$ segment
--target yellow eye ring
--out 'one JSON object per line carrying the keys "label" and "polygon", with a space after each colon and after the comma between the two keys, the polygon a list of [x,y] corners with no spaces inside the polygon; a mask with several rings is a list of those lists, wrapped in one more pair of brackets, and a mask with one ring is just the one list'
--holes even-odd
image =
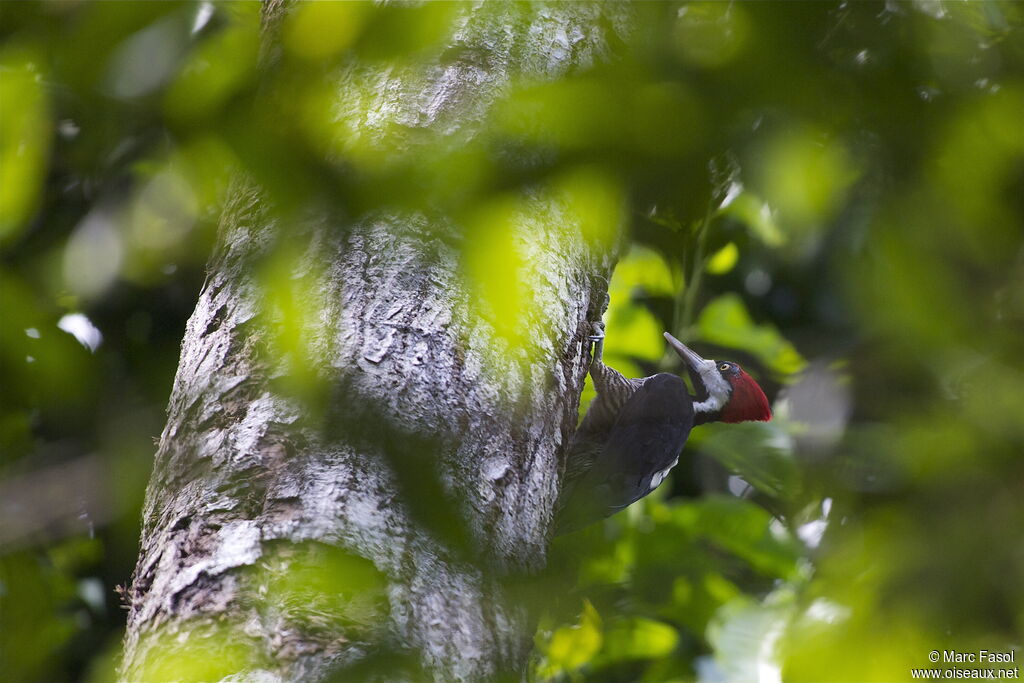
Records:
{"label": "yellow eye ring", "polygon": [[719,370],[724,372],[730,369],[730,365],[727,363],[723,363],[719,365]]}

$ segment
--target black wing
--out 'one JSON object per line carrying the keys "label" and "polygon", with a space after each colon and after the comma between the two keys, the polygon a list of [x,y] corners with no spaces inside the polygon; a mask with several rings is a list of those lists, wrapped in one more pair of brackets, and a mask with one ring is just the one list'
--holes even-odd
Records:
{"label": "black wing", "polygon": [[658,374],[647,380],[625,404],[608,436],[604,449],[590,470],[577,484],[559,518],[558,533],[565,533],[597,521],[635,502],[650,492],[653,477],[673,465],[685,444],[693,424],[692,400],[682,379],[670,374]]}

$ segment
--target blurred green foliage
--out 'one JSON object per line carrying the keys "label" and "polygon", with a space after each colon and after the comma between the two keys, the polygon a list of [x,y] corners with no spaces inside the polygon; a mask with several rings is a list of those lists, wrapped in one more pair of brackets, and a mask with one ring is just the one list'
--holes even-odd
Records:
{"label": "blurred green foliage", "polygon": [[[194,303],[232,176],[243,170],[264,188],[282,218],[324,205],[343,217],[383,208],[449,216],[458,224],[463,271],[479,292],[480,310],[511,347],[521,346],[516,320],[536,314],[531,248],[512,239],[513,226],[557,224],[605,247],[626,236],[622,259],[609,286],[606,362],[632,376],[679,369],[659,338],[668,329],[709,356],[738,360],[767,387],[777,417],[771,423],[697,428],[670,483],[625,513],[553,544],[551,582],[541,581],[534,600],[545,604],[531,676],[539,680],[906,680],[932,650],[1019,646],[1024,625],[1024,562],[1017,547],[1024,532],[1024,246],[1024,5],[1008,2],[729,3],[673,2],[634,4],[635,30],[614,46],[615,58],[545,82],[515,81],[474,134],[443,135],[373,117],[385,96],[378,73],[414,76],[443,57],[460,4],[303,3],[281,24],[273,51],[262,49],[258,3],[0,3],[0,676],[13,681],[110,680],[124,620],[113,587],[127,580],[134,560],[138,511],[186,320]],[[293,354],[297,394],[315,381],[302,375],[310,275],[294,276],[303,251],[284,239],[259,272],[281,353]],[[309,616],[364,620],[377,603],[352,601],[331,577],[298,561],[297,582],[266,574],[281,602],[309,602]],[[153,659],[153,679],[216,677],[252,657],[246,648],[212,633],[183,658]],[[349,578],[347,557],[325,561]],[[501,17],[497,5],[474,10]]]}

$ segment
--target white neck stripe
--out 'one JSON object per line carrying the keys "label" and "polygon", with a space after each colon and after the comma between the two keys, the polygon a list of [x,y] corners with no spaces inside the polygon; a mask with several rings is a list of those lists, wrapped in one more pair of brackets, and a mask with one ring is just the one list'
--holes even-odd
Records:
{"label": "white neck stripe", "polygon": [[704,401],[696,403],[693,406],[695,414],[707,414],[719,412],[725,406],[725,400],[720,396],[712,396]]}
{"label": "white neck stripe", "polygon": [[706,400],[694,404],[694,413],[703,414],[716,413],[722,410],[729,400],[732,389],[731,385],[724,379],[718,371],[716,362],[712,360],[707,360],[700,369],[699,373],[709,396]]}

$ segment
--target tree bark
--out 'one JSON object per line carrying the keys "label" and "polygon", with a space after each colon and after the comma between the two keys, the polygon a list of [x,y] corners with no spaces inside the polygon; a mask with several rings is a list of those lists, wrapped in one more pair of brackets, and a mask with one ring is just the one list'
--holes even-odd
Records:
{"label": "tree bark", "polygon": [[[574,210],[549,192],[524,190],[511,238],[518,252],[528,254],[534,305],[522,320],[523,348],[496,332],[495,318],[479,314],[478,297],[464,267],[463,235],[451,217],[424,210],[379,208],[345,220],[325,212],[285,225],[250,181],[238,181],[222,223],[218,247],[183,341],[180,361],[145,503],[139,560],[128,595],[129,613],[122,675],[125,680],[151,680],[208,656],[218,677],[239,680],[352,680],[358,667],[389,680],[426,677],[442,680],[477,680],[523,670],[533,627],[522,605],[510,598],[507,578],[543,567],[563,452],[573,431],[588,359],[585,337],[603,311],[615,246],[593,241]],[[471,145],[493,105],[513,78],[551,79],[609,56],[609,42],[621,28],[620,7],[585,3],[535,4],[460,5],[450,48],[437,63],[404,68],[352,67],[339,77],[339,98],[362,122],[352,135],[370,137],[388,123],[423,134]],[[267,292],[261,277],[283,245],[299,255],[283,301]],[[373,77],[375,101],[358,101],[349,85]]]}

